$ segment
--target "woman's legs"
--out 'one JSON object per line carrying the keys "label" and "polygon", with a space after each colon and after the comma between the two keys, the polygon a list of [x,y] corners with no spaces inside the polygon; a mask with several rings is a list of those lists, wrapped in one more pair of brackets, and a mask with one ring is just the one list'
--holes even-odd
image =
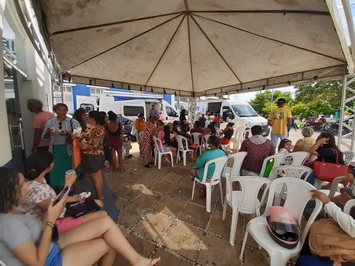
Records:
{"label": "woman's legs", "polygon": [[122,151],[122,147],[117,150],[118,159],[118,163],[120,170],[121,173],[125,171],[123,167]]}
{"label": "woman's legs", "polygon": [[[75,249],[74,256],[79,257],[79,252],[82,251],[87,257],[91,256],[98,260],[98,256],[100,257],[106,254],[110,251],[110,247],[123,256],[133,265],[153,265],[159,261],[159,259],[152,261],[143,257],[137,253],[126,239],[120,230],[110,217],[106,216],[83,224],[80,226],[66,232],[62,234],[58,241],[58,245],[63,251],[63,261],[64,259],[64,252],[68,249]],[[81,246],[85,243],[89,243],[87,245],[91,247],[95,250],[91,254],[87,247]],[[96,242],[91,241],[102,238],[104,239],[104,244],[100,241]],[[79,249],[71,246],[81,245]],[[105,242],[109,246],[104,246]],[[85,265],[90,265],[90,263],[86,263]],[[97,247],[94,247],[94,242]]]}
{"label": "woman's legs", "polygon": [[90,176],[93,182],[95,188],[97,199],[99,199],[103,204],[103,181],[102,172],[100,169],[98,172],[94,173],[90,173]]}
{"label": "woman's legs", "polygon": [[107,216],[107,212],[105,211],[100,211],[102,210],[98,211],[97,211],[83,215],[83,223],[85,223],[99,218]]}
{"label": "woman's legs", "polygon": [[116,149],[112,148],[111,150],[112,158],[112,166],[113,170],[112,168],[113,172],[114,172],[118,170],[117,167],[117,160],[116,153]]}

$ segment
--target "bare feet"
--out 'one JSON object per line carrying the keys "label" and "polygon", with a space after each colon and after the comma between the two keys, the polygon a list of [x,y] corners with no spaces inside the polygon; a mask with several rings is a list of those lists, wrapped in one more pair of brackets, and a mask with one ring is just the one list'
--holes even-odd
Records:
{"label": "bare feet", "polygon": [[125,171],[125,169],[120,169],[120,173],[126,172]]}
{"label": "bare feet", "polygon": [[143,258],[138,262],[136,262],[138,263],[134,265],[137,266],[155,266],[159,264],[161,260],[161,258],[160,257],[155,259],[145,258],[141,257]]}

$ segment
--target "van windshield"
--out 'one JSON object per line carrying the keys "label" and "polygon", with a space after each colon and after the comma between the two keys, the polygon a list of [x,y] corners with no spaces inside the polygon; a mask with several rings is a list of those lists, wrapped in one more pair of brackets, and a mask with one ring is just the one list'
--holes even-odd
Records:
{"label": "van windshield", "polygon": [[249,105],[232,105],[232,108],[236,114],[237,115],[240,117],[247,117],[258,116],[258,115],[254,109]]}

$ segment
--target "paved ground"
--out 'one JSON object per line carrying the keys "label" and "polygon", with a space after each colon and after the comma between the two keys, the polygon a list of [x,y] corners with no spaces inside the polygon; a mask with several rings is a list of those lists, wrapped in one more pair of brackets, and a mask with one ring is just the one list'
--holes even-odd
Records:
{"label": "paved ground", "polygon": [[[222,207],[220,201],[218,186],[213,192],[211,213],[207,213],[205,209],[205,200],[200,198],[197,190],[193,200],[191,200],[192,182],[185,170],[194,165],[191,160],[184,168],[181,163],[173,167],[163,164],[161,171],[156,168],[148,169],[143,167],[143,161],[137,152],[137,144],[133,143],[133,158],[123,160],[126,171],[122,174],[106,170],[106,179],[110,188],[117,198],[116,204],[119,210],[119,226],[135,249],[145,256],[162,257],[161,265],[235,265],[258,266],[269,265],[263,255],[263,251],[258,250],[256,243],[250,238],[246,249],[244,262],[240,262],[238,258],[245,226],[250,217],[240,216],[235,246],[231,246],[229,242],[229,234],[231,219],[230,213],[228,213],[226,220],[222,221]],[[129,265],[122,257],[118,255],[114,265]]]}

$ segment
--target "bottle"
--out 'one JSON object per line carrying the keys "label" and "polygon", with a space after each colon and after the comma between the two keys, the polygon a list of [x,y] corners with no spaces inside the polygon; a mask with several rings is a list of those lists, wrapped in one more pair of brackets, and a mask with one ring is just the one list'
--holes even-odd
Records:
{"label": "bottle", "polygon": [[268,178],[274,165],[274,158],[272,158],[267,162],[263,176],[264,177]]}

